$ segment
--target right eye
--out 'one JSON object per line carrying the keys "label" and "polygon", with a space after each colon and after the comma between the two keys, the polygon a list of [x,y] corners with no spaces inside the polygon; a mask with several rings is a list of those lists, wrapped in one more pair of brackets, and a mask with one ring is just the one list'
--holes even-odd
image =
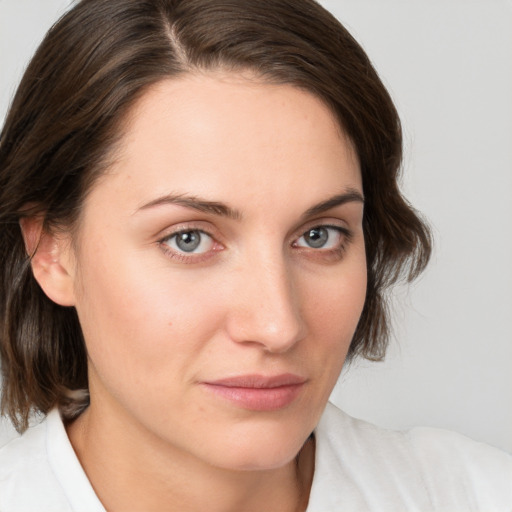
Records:
{"label": "right eye", "polygon": [[166,246],[166,250],[170,250],[181,254],[203,254],[213,249],[214,245],[214,241],[212,237],[203,231],[195,229],[179,231],[163,239],[161,243]]}

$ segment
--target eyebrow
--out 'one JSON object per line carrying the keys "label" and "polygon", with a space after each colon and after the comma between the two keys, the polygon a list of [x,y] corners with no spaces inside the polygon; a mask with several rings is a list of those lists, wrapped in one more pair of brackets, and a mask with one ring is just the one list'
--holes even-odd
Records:
{"label": "eyebrow", "polygon": [[221,202],[205,200],[197,197],[183,194],[170,194],[156,199],[140,207],[136,212],[163,205],[177,205],[196,210],[205,213],[213,214],[218,216],[227,217],[235,220],[239,220],[242,218],[242,214],[237,210],[232,208]]}
{"label": "eyebrow", "polygon": [[[196,210],[201,212],[229,218],[235,220],[241,220],[243,216],[241,212],[221,202],[205,200],[196,196],[192,196],[183,194],[170,194],[158,198],[149,202],[139,208],[136,212],[164,205],[177,205]],[[338,206],[351,202],[357,202],[364,203],[364,199],[361,193],[355,189],[348,188],[344,193],[335,195],[309,208],[302,216],[304,219],[327,211]]]}
{"label": "eyebrow", "polygon": [[364,204],[364,197],[359,191],[355,189],[349,188],[343,193],[335,195],[330,198],[315,205],[310,208],[304,213],[302,217],[305,218],[311,217],[327,211],[333,208],[352,202],[359,202]]}

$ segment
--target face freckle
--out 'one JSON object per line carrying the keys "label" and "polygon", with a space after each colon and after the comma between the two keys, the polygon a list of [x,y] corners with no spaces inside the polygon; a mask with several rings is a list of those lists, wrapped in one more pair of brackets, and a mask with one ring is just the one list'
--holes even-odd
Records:
{"label": "face freckle", "polygon": [[[119,158],[109,173],[96,184],[85,202],[77,252],[76,306],[88,350],[91,397],[90,414],[111,419],[161,442],[166,449],[224,468],[272,468],[288,463],[296,454],[316,424],[338,376],[363,306],[366,288],[366,268],[362,222],[362,186],[357,156],[326,105],[310,94],[287,85],[274,85],[212,73],[159,82],[134,105],[125,127]],[[282,391],[256,390],[279,385]],[[181,233],[184,243],[176,245],[176,233]]]}

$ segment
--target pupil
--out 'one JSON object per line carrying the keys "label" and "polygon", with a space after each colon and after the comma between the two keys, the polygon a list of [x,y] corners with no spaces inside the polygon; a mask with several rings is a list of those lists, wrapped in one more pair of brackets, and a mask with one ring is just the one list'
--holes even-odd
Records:
{"label": "pupil", "polygon": [[200,235],[197,231],[190,231],[188,232],[184,232],[177,235],[176,243],[180,250],[187,252],[191,252],[196,249],[199,245],[201,240]]}
{"label": "pupil", "polygon": [[318,248],[323,247],[326,243],[328,239],[328,234],[326,229],[322,228],[314,228],[309,231],[306,237],[308,245],[313,248]]}

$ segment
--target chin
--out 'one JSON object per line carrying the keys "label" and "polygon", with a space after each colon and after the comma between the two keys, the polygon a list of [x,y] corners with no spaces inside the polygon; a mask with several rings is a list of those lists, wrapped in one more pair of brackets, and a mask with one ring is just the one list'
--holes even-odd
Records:
{"label": "chin", "polygon": [[225,469],[240,471],[273,470],[284,466],[291,462],[298,454],[311,433],[311,429],[304,425],[293,428],[286,424],[280,424],[276,421],[272,424],[263,425],[259,428],[240,428],[240,424],[230,429],[221,442],[215,443],[209,457],[212,464]]}
{"label": "chin", "polygon": [[295,459],[304,443],[302,443],[288,450],[284,450],[275,446],[270,442],[268,449],[259,446],[255,446],[243,451],[239,451],[227,459],[223,456],[223,460],[219,462],[218,466],[235,471],[261,471],[274,470],[285,466]]}

